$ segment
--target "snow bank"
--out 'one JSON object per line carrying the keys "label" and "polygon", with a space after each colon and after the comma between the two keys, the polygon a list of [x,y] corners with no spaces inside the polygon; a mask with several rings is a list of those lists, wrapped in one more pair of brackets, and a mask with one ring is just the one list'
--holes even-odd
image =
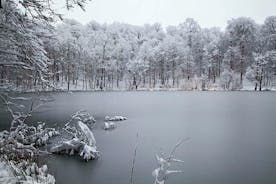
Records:
{"label": "snow bank", "polygon": [[127,117],[119,116],[115,116],[111,117],[107,116],[105,117],[105,121],[120,121],[127,120]]}

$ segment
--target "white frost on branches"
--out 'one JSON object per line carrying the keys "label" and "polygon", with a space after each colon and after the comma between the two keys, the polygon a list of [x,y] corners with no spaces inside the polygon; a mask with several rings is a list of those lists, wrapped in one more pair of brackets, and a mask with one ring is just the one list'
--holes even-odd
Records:
{"label": "white frost on branches", "polygon": [[67,134],[71,136],[71,138],[66,138],[56,145],[51,148],[49,152],[56,153],[57,153],[73,155],[76,153],[80,156],[85,160],[87,161],[89,160],[98,158],[100,154],[96,146],[96,141],[92,132],[89,126],[91,127],[91,124],[95,122],[94,118],[84,111],[79,111],[73,115],[71,120],[67,123],[63,129]]}
{"label": "white frost on branches", "polygon": [[3,157],[0,161],[0,183],[11,184],[17,183],[28,184],[37,184],[41,183],[46,184],[55,184],[55,180],[53,176],[49,174],[48,173],[48,169],[47,165],[42,165],[44,166],[40,167],[34,162],[31,162],[23,160],[19,162],[11,161],[10,161]]}
{"label": "white frost on branches", "polygon": [[[163,154],[160,156],[156,154],[157,164],[158,162],[158,168],[155,169],[152,173],[152,174],[155,179],[154,184],[165,184],[165,182],[170,174],[178,173],[182,173],[184,171],[178,170],[169,170],[170,166],[171,168],[172,163],[183,163],[184,161],[174,158],[174,156],[173,155],[177,148],[181,145],[184,140],[182,138],[176,145],[175,145],[172,151],[168,157],[163,156]],[[185,139],[185,140],[189,140],[187,139],[189,138]]]}
{"label": "white frost on branches", "polygon": [[89,126],[94,124],[95,122],[96,124],[96,121],[94,117],[92,116],[87,112],[83,110],[81,110],[72,115],[72,120],[78,120],[83,122],[84,123],[89,125]]}

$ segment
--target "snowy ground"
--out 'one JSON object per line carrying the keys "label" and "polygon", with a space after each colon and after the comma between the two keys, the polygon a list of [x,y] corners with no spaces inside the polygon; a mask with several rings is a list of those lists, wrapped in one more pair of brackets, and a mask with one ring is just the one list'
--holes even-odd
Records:
{"label": "snowy ground", "polygon": [[[203,90],[194,86],[200,86],[199,82],[195,80],[191,82],[183,81],[180,82],[179,87],[165,87],[160,84],[156,83],[156,87],[153,88],[146,85],[147,86],[143,86],[139,85],[137,89],[134,89],[136,88],[130,89],[131,88],[126,86],[125,82],[120,82],[120,87],[118,88],[114,86],[115,87],[108,87],[103,90],[104,91],[199,91]],[[86,90],[83,86],[82,81],[78,81],[78,85],[70,85],[70,89],[69,91],[103,91],[99,89],[93,89],[87,88]],[[244,91],[254,91],[255,89],[255,84],[251,82],[246,79],[244,79],[243,83],[243,87],[239,90]],[[210,84],[208,88],[204,90],[206,91],[224,91],[224,89],[220,87],[219,81],[219,79],[217,83]],[[57,84],[57,89],[63,91],[68,91],[67,89],[67,83],[63,82],[65,83],[61,83]],[[263,91],[267,90],[272,91],[276,91],[276,87],[272,87],[264,86]]]}

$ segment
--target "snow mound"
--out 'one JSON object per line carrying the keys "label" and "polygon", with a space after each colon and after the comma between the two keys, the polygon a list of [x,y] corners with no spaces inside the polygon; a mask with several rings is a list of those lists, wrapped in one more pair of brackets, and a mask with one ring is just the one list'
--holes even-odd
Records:
{"label": "snow mound", "polygon": [[105,121],[122,121],[127,120],[127,117],[119,116],[115,116],[111,117],[107,116],[105,117]]}
{"label": "snow mound", "polygon": [[116,124],[112,122],[104,122],[104,128],[103,126],[104,130],[108,130],[115,129],[116,128]]}

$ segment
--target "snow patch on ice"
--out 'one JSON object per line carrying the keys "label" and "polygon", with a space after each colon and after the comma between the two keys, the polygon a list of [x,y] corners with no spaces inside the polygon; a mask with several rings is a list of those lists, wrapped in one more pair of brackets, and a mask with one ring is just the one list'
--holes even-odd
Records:
{"label": "snow patch on ice", "polygon": [[112,122],[104,122],[104,130],[111,130],[116,128],[116,124]]}
{"label": "snow patch on ice", "polygon": [[122,121],[127,120],[127,117],[119,116],[115,116],[111,117],[107,116],[105,117],[105,121]]}

